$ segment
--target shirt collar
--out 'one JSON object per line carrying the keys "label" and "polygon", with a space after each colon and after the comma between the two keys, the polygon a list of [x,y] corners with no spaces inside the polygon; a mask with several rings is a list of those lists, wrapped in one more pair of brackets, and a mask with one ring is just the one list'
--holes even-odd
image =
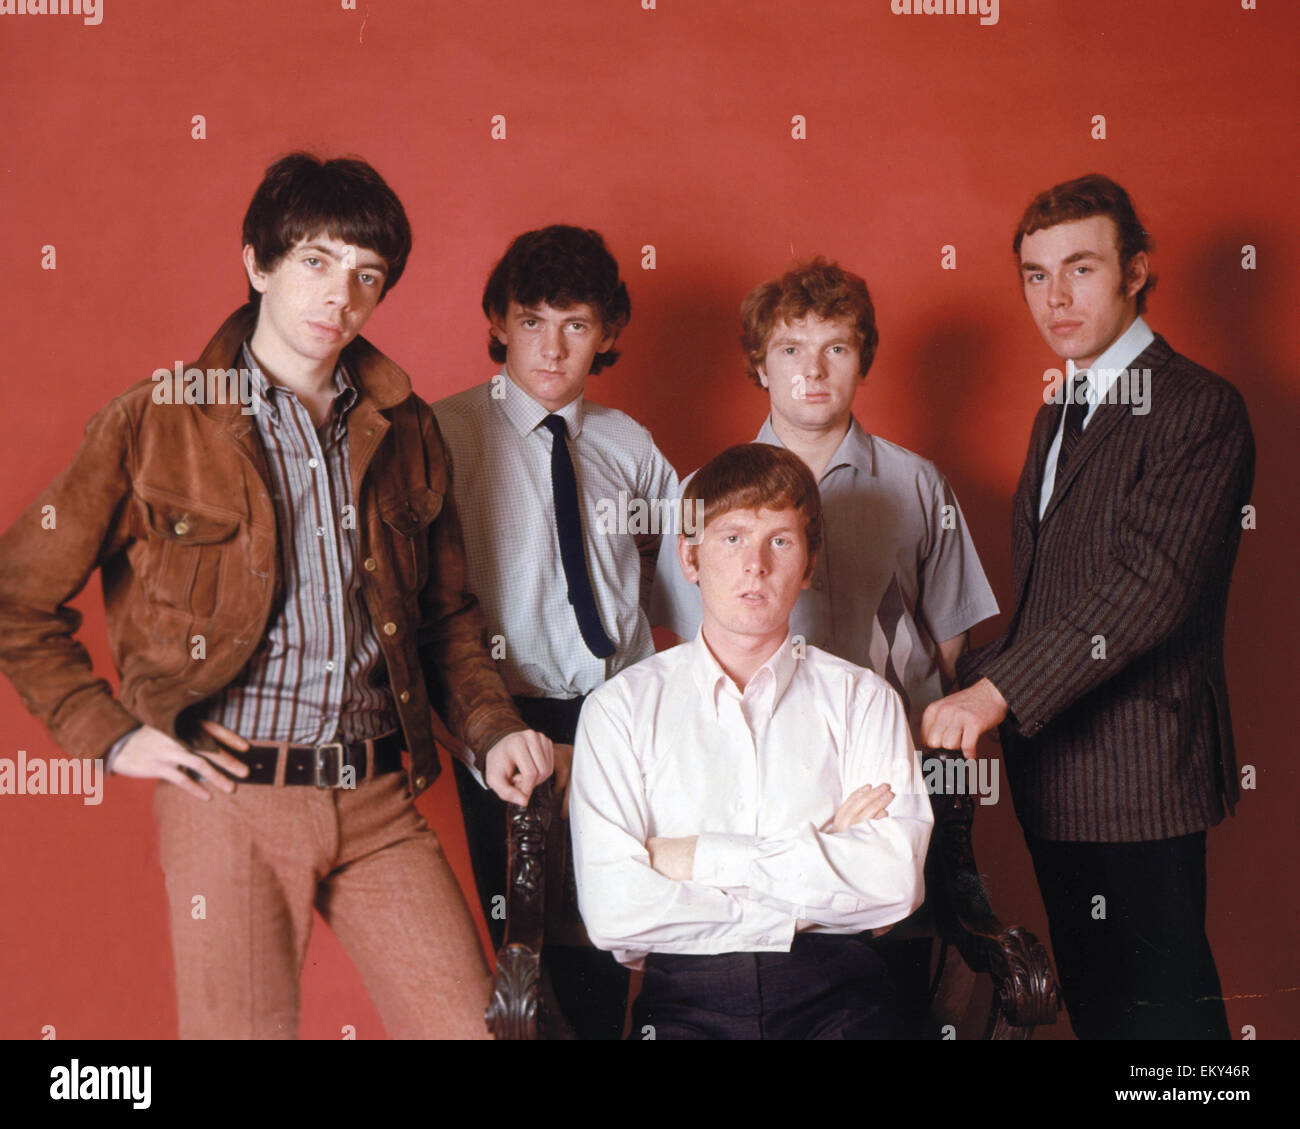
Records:
{"label": "shirt collar", "polygon": [[[874,453],[872,437],[858,422],[855,416],[851,416],[849,429],[829,461],[822,476],[823,480],[832,470],[840,466],[849,466],[858,470],[868,477],[874,474]],[[754,441],[784,447],[783,443],[774,429],[770,413]]]}
{"label": "shirt collar", "polygon": [[359,398],[359,393],[346,364],[340,359],[334,374],[334,386],[336,393],[333,403],[334,413],[334,430],[336,435],[343,434],[347,425],[347,417]]}
{"label": "shirt collar", "polygon": [[[345,361],[351,379],[355,381],[358,409],[381,412],[402,403],[413,395],[409,376],[363,337],[357,336],[342,352],[340,359]],[[258,307],[249,302],[230,315],[205,346],[194,366],[201,369],[235,367],[242,363],[242,347],[255,332],[258,319]],[[204,413],[228,423],[242,419],[248,414],[238,402],[205,403],[200,407]]]}
{"label": "shirt collar", "polygon": [[[271,384],[253,356],[247,338],[241,345],[241,364],[250,371],[250,387],[255,411],[265,411],[272,422],[279,423],[278,399],[283,395],[291,394],[288,389]],[[335,368],[332,379],[335,395],[332,406],[335,427],[341,426],[345,417],[355,404],[359,395],[354,381],[340,358]]]}
{"label": "shirt collar", "polygon": [[769,717],[792,682],[798,660],[795,655],[793,638],[789,633],[776,650],[756,671],[741,694],[705,642],[702,626],[692,643],[690,656],[691,672],[697,687],[713,717],[717,718],[719,694],[725,693],[754,702],[764,702]]}
{"label": "shirt collar", "polygon": [[1155,335],[1143,318],[1139,316],[1094,362],[1089,370],[1079,370],[1072,359],[1067,359],[1066,388],[1072,388],[1076,372],[1085,372],[1092,395],[1089,404],[1094,404],[1105,396],[1121,371],[1126,370],[1155,339]]}
{"label": "shirt collar", "polygon": [[494,381],[495,386],[504,387],[504,395],[496,399],[507,419],[519,435],[523,436],[535,430],[548,415],[555,414],[565,419],[568,436],[575,438],[581,434],[584,412],[584,397],[580,394],[577,398],[554,413],[547,410],[512,380],[503,367]]}

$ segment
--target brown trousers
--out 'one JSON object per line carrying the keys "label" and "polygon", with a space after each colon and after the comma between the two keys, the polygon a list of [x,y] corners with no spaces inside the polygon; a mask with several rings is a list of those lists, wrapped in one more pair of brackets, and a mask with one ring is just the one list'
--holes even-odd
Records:
{"label": "brown trousers", "polygon": [[320,790],[303,786],[239,785],[230,797],[216,792],[205,803],[161,781],[154,796],[161,857],[168,892],[181,1038],[290,1039],[298,1036],[299,984],[315,907],[331,928],[356,966],[391,1038],[488,1038],[483,1018],[492,980],[470,911],[436,837],[414,807],[403,772],[393,772],[363,781],[354,789]]}

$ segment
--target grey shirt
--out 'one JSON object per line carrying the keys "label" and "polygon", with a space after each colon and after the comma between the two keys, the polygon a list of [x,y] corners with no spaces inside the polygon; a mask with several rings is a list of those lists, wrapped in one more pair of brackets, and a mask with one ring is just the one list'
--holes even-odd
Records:
{"label": "grey shirt", "polygon": [[[902,447],[868,433],[854,420],[819,481],[825,529],[810,588],[801,592],[790,621],[791,634],[882,676],[902,695],[914,736],[926,705],[943,695],[937,646],[999,611],[951,486],[931,462]],[[687,582],[676,558],[675,538],[664,538],[651,601],[651,621],[688,640],[701,624],[702,608],[698,587]],[[755,441],[783,447],[768,418]]]}

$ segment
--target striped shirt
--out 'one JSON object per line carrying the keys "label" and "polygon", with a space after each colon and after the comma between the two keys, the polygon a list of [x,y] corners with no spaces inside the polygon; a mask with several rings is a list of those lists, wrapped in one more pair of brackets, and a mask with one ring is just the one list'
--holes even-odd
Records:
{"label": "striped shirt", "polygon": [[337,740],[352,743],[400,728],[378,637],[365,606],[356,564],[359,553],[358,522],[350,485],[347,417],[359,394],[342,362],[334,372],[335,395],[328,418],[317,431],[307,410],[291,390],[268,383],[245,343],[242,363],[251,370],[256,426],[266,454],[277,524],[279,563],[284,583],[282,604],[272,611],[261,645],[236,679],[208,703],[207,716],[254,743],[283,741],[311,745]]}

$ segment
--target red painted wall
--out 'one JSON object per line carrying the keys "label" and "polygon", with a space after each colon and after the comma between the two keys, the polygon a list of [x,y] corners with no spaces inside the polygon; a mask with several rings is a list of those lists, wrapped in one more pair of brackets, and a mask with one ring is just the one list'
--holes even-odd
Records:
{"label": "red painted wall", "polygon": [[[635,309],[618,366],[592,380],[590,394],[641,419],[682,472],[758,429],[766,398],[745,381],[736,342],[739,298],[795,256],[826,252],[867,276],[878,307],[882,347],[856,410],[868,428],[933,458],[954,482],[1000,601],[1009,603],[1009,505],[1050,355],[1024,312],[1008,244],[1021,208],[1039,188],[1088,170],[1106,171],[1130,189],[1156,242],[1157,289],[1147,318],[1175,347],[1239,385],[1256,428],[1258,528],[1243,537],[1230,611],[1227,658],[1241,762],[1257,767],[1257,787],[1210,840],[1210,927],[1235,1033],[1250,1024],[1261,1038],[1300,1035],[1296,985],[1297,905],[1288,845],[1297,785],[1292,723],[1297,535],[1294,497],[1296,269],[1296,7],[1268,0],[1249,12],[1236,0],[1002,0],[996,26],[969,16],[891,15],[889,0],[723,1],[643,0],[360,0],[354,12],[334,0],[172,2],[106,0],[98,27],[71,16],[0,16],[0,238],[6,251],[0,293],[7,372],[0,386],[0,523],[6,524],[69,459],[89,415],[128,384],[195,354],[244,293],[238,224],[265,165],[292,147],[366,156],[404,199],[417,237],[407,274],[369,323],[366,334],[410,372],[418,392],[432,400],[490,376],[479,298],[486,272],[514,233],[557,220],[600,228],[623,265]],[[146,782],[114,780],[99,808],[72,798],[0,797],[0,1037],[37,1038],[47,1023],[62,1037],[170,1037],[176,1030],[164,901]],[[1005,791],[976,827],[979,862],[1000,915],[1047,935],[1027,856]],[[363,1038],[382,1034],[380,1022],[337,944],[319,929],[309,951],[302,1032],[330,1038],[352,1023]],[[6,682],[0,685],[0,756],[58,754]],[[426,804],[463,876],[468,874],[451,781],[445,777]],[[109,670],[97,584],[79,598],[94,659]],[[940,270],[942,245],[956,246],[958,270]],[[1258,248],[1258,270],[1241,270],[1243,245]],[[639,269],[643,244],[656,247],[657,270]],[[57,270],[40,269],[44,244],[57,247]],[[207,140],[191,139],[192,115],[205,115]],[[1106,115],[1106,140],[1091,138],[1094,114]],[[793,115],[805,115],[807,140],[792,139]],[[489,137],[495,114],[506,116],[506,139]]]}

